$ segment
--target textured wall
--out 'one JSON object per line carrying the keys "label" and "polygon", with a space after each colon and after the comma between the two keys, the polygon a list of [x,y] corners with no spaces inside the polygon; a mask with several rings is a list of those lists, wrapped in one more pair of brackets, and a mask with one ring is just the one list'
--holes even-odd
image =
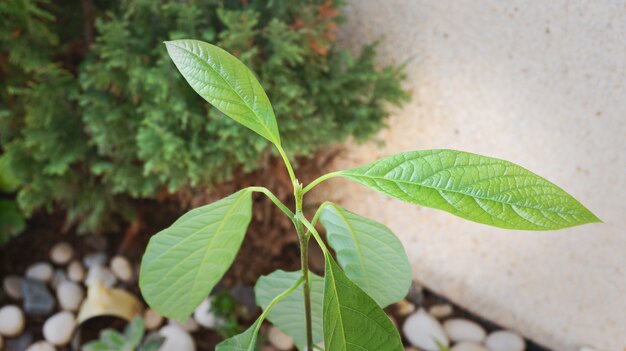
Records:
{"label": "textured wall", "polygon": [[410,59],[408,88],[412,90],[414,102],[394,114],[389,129],[379,135],[387,144],[381,149],[375,143],[349,147],[349,151],[332,167],[343,168],[364,163],[381,156],[406,150],[434,148],[454,148],[512,160],[562,186],[606,222],[557,232],[512,232],[466,222],[442,212],[416,207],[395,201],[341,180],[330,180],[318,194],[326,193],[350,209],[388,224],[407,246],[417,279],[470,309],[558,350],[574,350],[581,345],[592,345],[602,350],[621,351],[626,348],[626,93],[626,1],[591,0],[585,1],[413,0],[353,1],[346,8],[350,23],[341,35],[348,45],[382,38],[380,61],[398,63]]}

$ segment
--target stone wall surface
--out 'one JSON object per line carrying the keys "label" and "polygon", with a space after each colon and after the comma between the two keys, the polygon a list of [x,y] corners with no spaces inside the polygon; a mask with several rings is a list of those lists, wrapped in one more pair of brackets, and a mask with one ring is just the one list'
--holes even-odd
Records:
{"label": "stone wall surface", "polygon": [[584,344],[603,350],[626,351],[626,2],[614,0],[575,1],[495,0],[357,0],[349,1],[345,12],[350,21],[341,34],[341,40],[349,46],[382,38],[380,62],[407,63],[412,102],[394,113],[388,128],[378,136],[385,144],[350,145],[331,168],[336,169],[356,166],[385,155],[413,149],[453,148],[511,160],[541,175],[569,191],[605,222],[554,232],[513,232],[467,222],[442,212],[401,203],[342,180],[330,180],[316,194],[327,195],[354,211],[388,224],[402,240],[410,256],[416,278],[469,309],[556,350],[576,350]]}

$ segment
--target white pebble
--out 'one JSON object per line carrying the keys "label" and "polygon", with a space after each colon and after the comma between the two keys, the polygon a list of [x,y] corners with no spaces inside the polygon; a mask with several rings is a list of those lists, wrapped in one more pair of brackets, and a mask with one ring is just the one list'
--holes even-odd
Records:
{"label": "white pebble", "polygon": [[445,346],[449,346],[449,341],[442,327],[439,322],[422,308],[420,308],[417,312],[409,316],[405,321],[402,329],[406,338],[412,345],[425,350],[426,351],[439,351],[439,347],[436,342],[437,341]]}
{"label": "white pebble", "polygon": [[45,339],[53,345],[62,346],[69,343],[76,324],[74,315],[70,312],[63,311],[52,316],[46,320],[43,326],[43,334]]}
{"label": "white pebble", "polygon": [[85,270],[81,262],[77,260],[73,260],[69,265],[67,269],[67,274],[70,280],[74,281],[75,282],[81,282],[85,277]]}
{"label": "white pebble", "polygon": [[102,281],[106,287],[110,287],[114,286],[117,280],[116,276],[107,268],[101,265],[96,264],[92,266],[89,270],[87,274],[87,278],[85,280],[85,285],[89,286],[93,284],[98,281]]}
{"label": "white pebble", "polygon": [[28,351],[56,351],[55,347],[53,345],[46,341],[38,341],[31,345],[25,350]]}
{"label": "white pebble", "polygon": [[192,338],[188,333],[178,326],[174,325],[167,325],[160,329],[159,334],[165,338],[165,342],[161,346],[158,351],[170,351],[174,350],[179,351],[195,351],[196,349],[194,342]]}
{"label": "white pebble", "polygon": [[24,315],[21,309],[14,305],[8,305],[0,308],[0,335],[2,335],[11,338],[19,335],[23,332],[25,324],[25,320]]}
{"label": "white pebble", "polygon": [[197,323],[202,326],[209,329],[215,328],[216,324],[216,318],[214,314],[211,310],[211,298],[207,298],[198,306],[194,312],[193,316]]}
{"label": "white pebble", "polygon": [[488,335],[485,341],[485,344],[490,351],[524,351],[525,347],[525,343],[522,337],[515,333],[511,331],[499,330],[501,331],[496,331]]}
{"label": "white pebble", "polygon": [[147,330],[153,330],[159,327],[163,322],[163,317],[158,314],[153,310],[151,309],[147,309],[144,313],[144,318],[143,316],[144,324]]}
{"label": "white pebble", "polygon": [[446,321],[443,325],[444,330],[450,339],[451,341],[458,342],[467,341],[471,342],[482,343],[486,336],[486,331],[478,324],[472,321],[464,319],[456,318],[458,319],[451,319]]}
{"label": "white pebble", "polygon": [[58,265],[63,265],[68,263],[72,259],[74,255],[74,251],[71,245],[65,242],[60,242],[53,246],[50,252],[50,258],[52,262]]}
{"label": "white pebble", "polygon": [[8,296],[13,299],[18,300],[22,299],[23,295],[21,287],[22,279],[21,277],[12,275],[13,276],[8,276],[4,278],[3,283],[3,287]]}
{"label": "white pebble", "polygon": [[112,258],[110,264],[110,268],[113,273],[122,281],[127,283],[132,281],[134,277],[133,270],[129,261],[125,257],[121,256],[116,256]]}
{"label": "white pebble", "polygon": [[490,351],[482,345],[478,343],[470,342],[460,342],[455,345],[455,346],[451,348],[451,351]]}
{"label": "white pebble", "polygon": [[57,298],[62,309],[69,311],[77,311],[85,296],[83,288],[77,284],[73,282],[69,281],[65,281],[60,284],[57,289]]}
{"label": "white pebble", "polygon": [[25,276],[28,278],[39,280],[48,283],[51,279],[53,274],[53,270],[52,265],[46,262],[40,262],[32,265],[27,269]]}
{"label": "white pebble", "polygon": [[439,304],[437,305],[433,305],[433,306],[429,308],[429,314],[438,319],[442,319],[447,317],[451,315],[453,313],[453,309],[451,305],[447,304]]}
{"label": "white pebble", "polygon": [[201,328],[200,327],[196,321],[195,321],[192,317],[188,318],[186,322],[183,324],[173,319],[168,319],[168,324],[177,326],[183,329],[188,332],[192,333],[197,331]]}
{"label": "white pebble", "polygon": [[280,350],[291,350],[294,345],[293,339],[284,333],[279,329],[273,326],[269,330],[268,335],[268,339],[271,344]]}

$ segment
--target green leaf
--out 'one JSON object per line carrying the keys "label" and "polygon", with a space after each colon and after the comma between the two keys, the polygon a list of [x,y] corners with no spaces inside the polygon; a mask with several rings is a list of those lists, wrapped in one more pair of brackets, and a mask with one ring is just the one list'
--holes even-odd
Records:
{"label": "green leaf", "polygon": [[263,322],[259,318],[255,323],[242,333],[234,336],[223,341],[216,346],[216,351],[254,351],[256,350],[259,325]]}
{"label": "green leaf", "polygon": [[126,341],[123,335],[113,329],[107,329],[103,331],[102,330],[100,337],[101,340],[108,345],[112,347],[116,347],[119,348],[123,347]]}
{"label": "green leaf", "polygon": [[118,349],[114,347],[112,347],[103,342],[99,340],[95,340],[95,341],[90,342],[85,345],[82,347],[82,351],[115,351]]}
{"label": "green leaf", "polygon": [[[268,320],[281,330],[292,338],[298,349],[304,350],[306,345],[306,333],[304,307],[303,286],[301,285],[291,294],[276,304],[272,310],[268,313]],[[286,272],[281,270],[277,270],[268,275],[260,277],[255,286],[255,292],[257,304],[265,309],[275,297],[294,284],[301,276],[301,272]],[[322,322],[323,280],[324,279],[310,272],[309,276],[311,291],[311,304],[313,336],[313,340],[316,344],[323,341]]]}
{"label": "green leaf", "polygon": [[251,218],[251,192],[245,189],[216,202],[193,210],[182,216],[173,224],[151,238],[142,260],[139,283],[143,296],[149,305],[159,314],[182,321],[186,320],[197,306],[211,291],[232,263],[241,244]]}
{"label": "green leaf", "polygon": [[254,131],[278,146],[281,142],[276,120],[272,107],[264,90],[251,71],[239,60],[221,48],[201,41],[193,40],[177,40],[165,42],[169,54],[178,69],[190,85],[199,95],[226,115]]}
{"label": "green leaf", "polygon": [[381,351],[403,351],[404,349],[398,332],[388,317],[375,301],[356,285],[348,279],[331,257],[327,254],[325,273],[323,311],[324,343],[327,350],[360,351],[364,350]]}
{"label": "green leaf", "polygon": [[127,326],[124,332],[125,339],[127,344],[133,348],[134,348],[140,344],[143,338],[145,332],[145,328],[144,323],[142,318],[136,315]]}
{"label": "green leaf", "polygon": [[504,228],[528,230],[550,230],[601,221],[569,194],[543,178],[515,164],[502,160],[454,150],[428,150],[402,153],[381,159],[365,166],[340,172],[341,175],[392,197],[413,203],[446,211],[463,218],[481,223]]}
{"label": "green leaf", "polygon": [[404,249],[401,243],[388,227],[382,224],[348,211],[335,204],[327,203],[322,209],[320,221],[326,229],[328,242],[335,251],[337,256],[337,260],[350,280],[360,287],[383,308],[404,298],[409,290],[412,279],[412,271]]}

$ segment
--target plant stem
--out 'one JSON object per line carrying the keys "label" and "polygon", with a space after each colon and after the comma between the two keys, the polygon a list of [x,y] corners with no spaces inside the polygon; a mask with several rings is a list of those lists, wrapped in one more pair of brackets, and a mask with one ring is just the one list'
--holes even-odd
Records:
{"label": "plant stem", "polygon": [[303,282],[303,287],[305,314],[305,320],[307,340],[307,345],[306,350],[313,350],[313,344],[312,321],[311,313],[310,290],[310,284],[308,268],[308,238],[305,234],[303,224],[300,218],[304,217],[302,213],[303,197],[302,185],[296,180],[294,182],[294,192],[296,211],[296,216],[294,219],[299,240],[301,255],[301,267]]}
{"label": "plant stem", "polygon": [[306,186],[303,191],[303,194],[305,194],[317,185],[322,182],[328,179],[340,176],[342,172],[332,172],[321,176],[316,179]]}
{"label": "plant stem", "polygon": [[258,192],[265,194],[279,209],[281,209],[293,222],[295,218],[295,214],[288,209],[270,190],[264,187],[256,186],[255,186],[247,188],[251,191]]}
{"label": "plant stem", "polygon": [[283,146],[277,145],[276,146],[276,147],[280,154],[286,167],[290,177],[292,183],[295,183],[296,179],[294,171],[292,166],[285,152],[282,147]]}

